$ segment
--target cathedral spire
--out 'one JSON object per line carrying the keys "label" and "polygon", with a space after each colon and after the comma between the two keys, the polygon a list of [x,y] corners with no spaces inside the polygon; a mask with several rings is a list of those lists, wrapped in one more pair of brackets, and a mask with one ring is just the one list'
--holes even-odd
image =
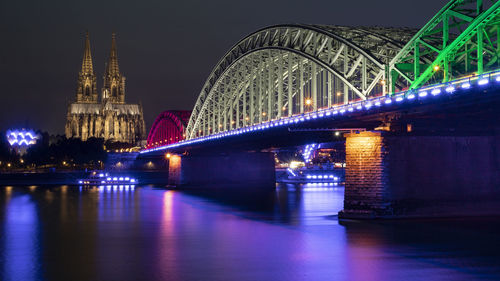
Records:
{"label": "cathedral spire", "polygon": [[86,33],[85,46],[82,64],[81,73],[84,74],[93,74],[93,66],[91,54],[90,45],[89,32],[87,31]]}
{"label": "cathedral spire", "polygon": [[77,87],[77,102],[90,103],[98,103],[98,98],[96,82],[96,78],[94,73],[91,52],[89,34],[87,30],[85,38],[85,44],[81,70],[78,76]]}
{"label": "cathedral spire", "polygon": [[112,35],[112,41],[110,53],[108,61],[105,68],[104,81],[102,92],[102,102],[121,103],[125,103],[125,77],[121,74],[119,70],[116,43],[116,36],[114,32]]}
{"label": "cathedral spire", "polygon": [[117,53],[116,46],[116,37],[115,33],[112,33],[112,41],[110,54],[108,63],[107,68],[107,73],[113,75],[119,74],[119,70]]}

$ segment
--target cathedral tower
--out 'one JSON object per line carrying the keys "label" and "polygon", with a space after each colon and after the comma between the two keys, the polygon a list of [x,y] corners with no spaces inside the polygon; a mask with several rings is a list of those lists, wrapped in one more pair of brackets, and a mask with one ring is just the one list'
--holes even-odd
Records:
{"label": "cathedral tower", "polygon": [[65,128],[65,133],[67,138],[78,138],[84,140],[91,138],[102,138],[105,140],[125,142],[132,144],[138,144],[145,136],[145,126],[142,107],[140,104],[125,104],[125,79],[119,71],[115,35],[112,36],[112,44],[108,62],[106,66],[104,77],[104,83],[102,90],[101,102],[99,102],[96,85],[96,78],[94,73],[91,55],[89,38],[87,32],[82,68],[79,74],[78,83],[77,97],[75,102],[69,104]]}
{"label": "cathedral tower", "polygon": [[93,68],[93,64],[91,55],[89,35],[87,31],[85,42],[84,53],[82,63],[81,71],[79,72],[77,84],[77,96],[76,98],[77,102],[88,103],[98,103],[98,96],[96,82],[96,77]]}
{"label": "cathedral tower", "polygon": [[112,35],[112,40],[111,49],[108,61],[105,68],[104,80],[104,84],[102,90],[102,100],[105,104],[108,101],[112,103],[125,103],[125,77],[121,74],[119,70],[117,53],[116,46],[116,37],[114,32]]}

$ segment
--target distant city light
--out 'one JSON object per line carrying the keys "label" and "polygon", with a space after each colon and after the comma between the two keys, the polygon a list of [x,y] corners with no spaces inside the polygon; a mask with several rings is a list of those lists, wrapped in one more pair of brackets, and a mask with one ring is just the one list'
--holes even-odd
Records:
{"label": "distant city light", "polygon": [[302,154],[304,159],[305,163],[309,163],[311,160],[313,156],[314,152],[315,149],[319,149],[320,147],[320,145],[316,144],[309,144],[308,146],[307,144]]}

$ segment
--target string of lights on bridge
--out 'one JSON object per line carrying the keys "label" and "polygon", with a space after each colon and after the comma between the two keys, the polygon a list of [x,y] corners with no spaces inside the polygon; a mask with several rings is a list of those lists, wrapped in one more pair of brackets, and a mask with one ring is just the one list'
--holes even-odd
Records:
{"label": "string of lights on bridge", "polygon": [[373,109],[405,102],[410,102],[416,100],[422,100],[430,96],[436,97],[442,94],[452,94],[457,90],[468,90],[474,87],[484,87],[492,82],[500,84],[500,71],[496,71],[480,75],[470,76],[455,80],[450,82],[432,85],[415,90],[403,91],[392,95],[380,96],[365,100],[343,105],[339,105],[317,111],[284,118],[250,126],[210,135],[182,141],[176,143],[143,150],[139,153],[145,153],[175,148],[188,145],[195,144],[227,137],[266,130],[273,128],[298,124],[310,120],[335,117],[336,116],[345,116],[351,113]]}

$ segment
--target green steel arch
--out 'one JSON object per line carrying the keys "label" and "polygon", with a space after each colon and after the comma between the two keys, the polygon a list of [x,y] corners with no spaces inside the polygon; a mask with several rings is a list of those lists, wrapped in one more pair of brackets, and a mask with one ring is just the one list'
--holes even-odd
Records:
{"label": "green steel arch", "polygon": [[186,130],[188,139],[204,136],[291,116],[357,100],[363,100],[373,96],[385,94],[386,66],[417,30],[392,28],[364,27],[356,28],[337,26],[303,25],[280,25],[266,28],[251,34],[235,44],[218,63],[205,83],[194,108]]}
{"label": "green steel arch", "polygon": [[444,82],[473,73],[480,75],[489,70],[497,69],[499,65],[500,48],[499,44],[500,30],[500,3],[496,0],[453,0],[448,3],[417,33],[391,61],[388,67],[389,91],[394,92],[398,90],[398,85],[406,84],[409,89],[415,89],[427,84]]}

